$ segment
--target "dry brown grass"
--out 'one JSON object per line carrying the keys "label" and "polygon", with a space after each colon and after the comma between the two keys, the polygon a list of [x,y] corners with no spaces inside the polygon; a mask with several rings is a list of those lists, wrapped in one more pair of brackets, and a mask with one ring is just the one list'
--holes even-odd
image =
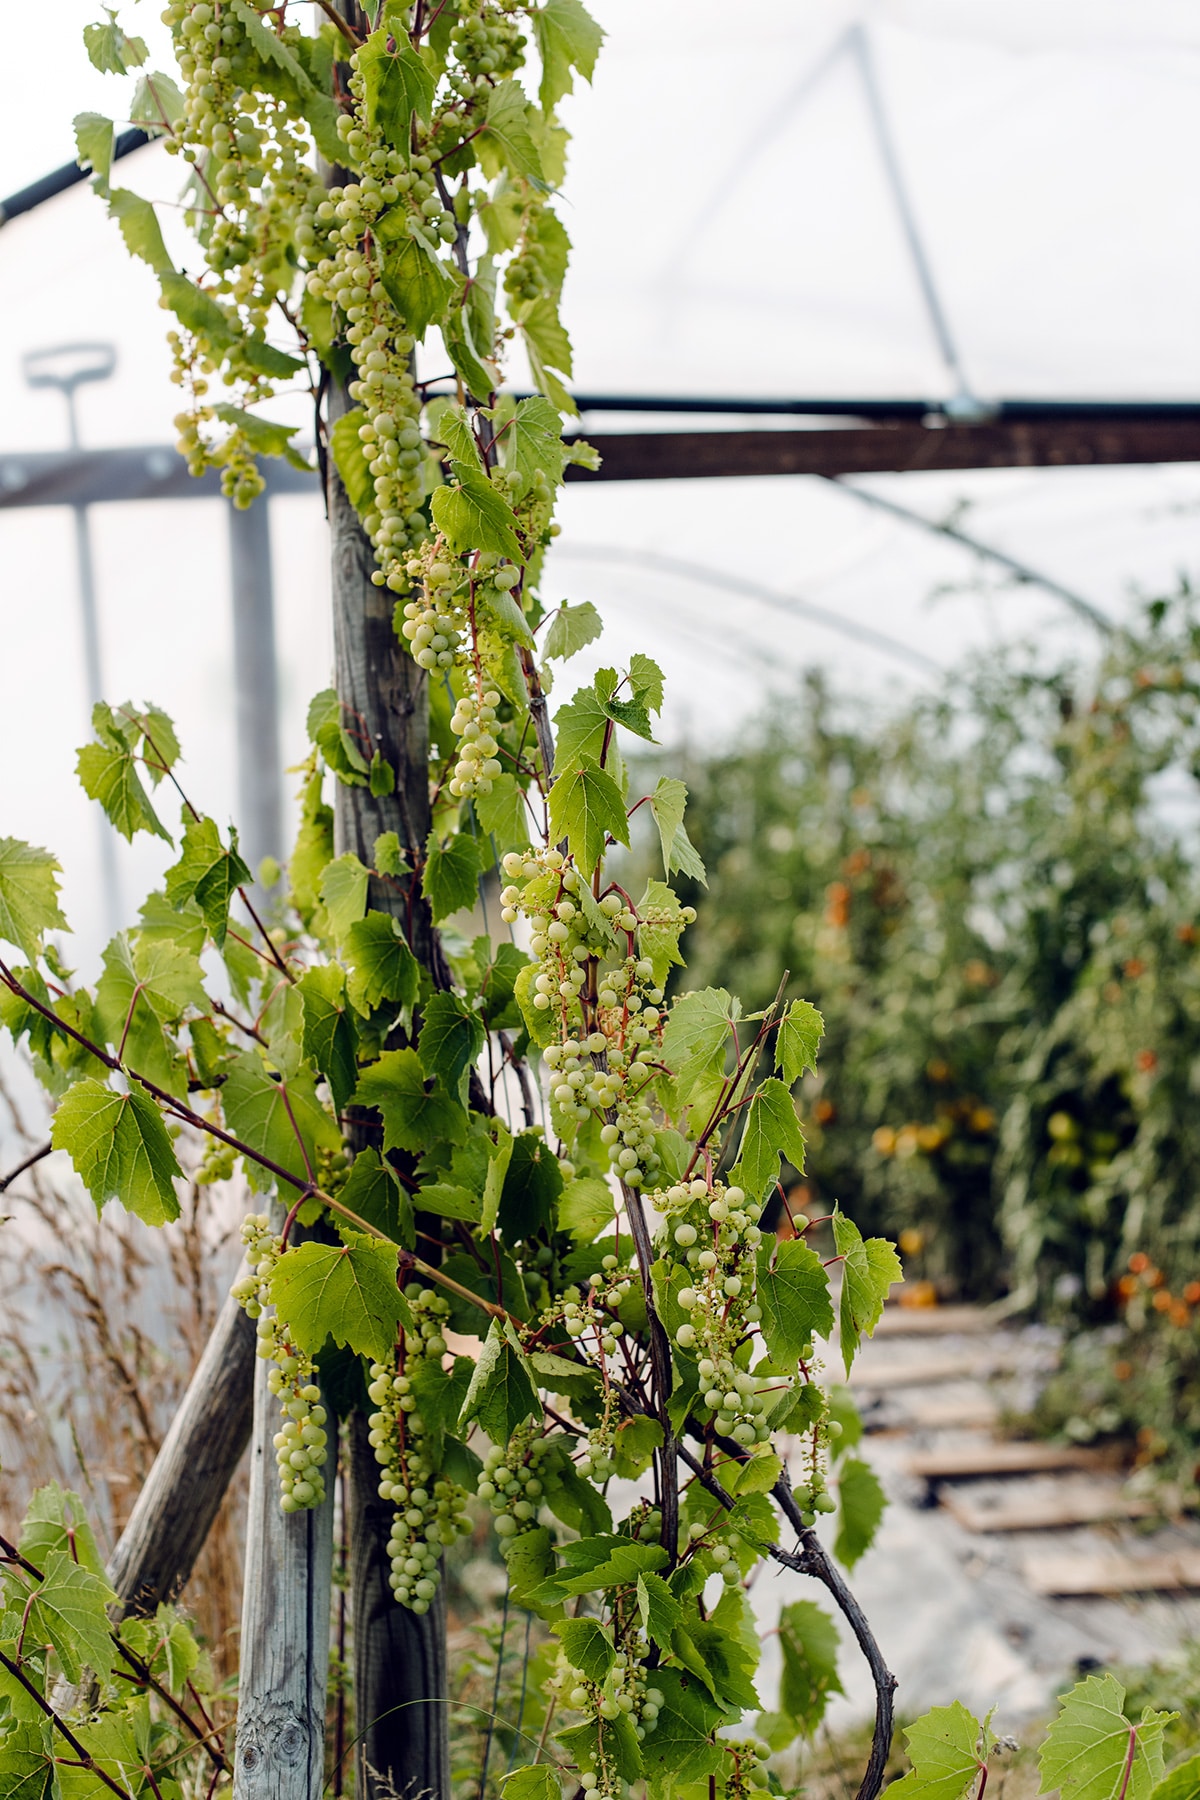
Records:
{"label": "dry brown grass", "polygon": [[[104,1550],[116,1543],[210,1331],[237,1258],[237,1222],[242,1209],[229,1194],[190,1183],[177,1223],[155,1231],[110,1204],[101,1220],[75,1177],[53,1157],[26,1170],[3,1195],[0,1234],[0,1520],[11,1535],[34,1489],[52,1480],[80,1492]],[[218,1680],[230,1677],[236,1668],[246,1484],[243,1468],[232,1485],[182,1600],[214,1658]],[[11,1066],[0,1074],[0,1114],[12,1167],[44,1140],[45,1121],[18,1100]],[[191,1147],[182,1139],[177,1147],[186,1168]]]}

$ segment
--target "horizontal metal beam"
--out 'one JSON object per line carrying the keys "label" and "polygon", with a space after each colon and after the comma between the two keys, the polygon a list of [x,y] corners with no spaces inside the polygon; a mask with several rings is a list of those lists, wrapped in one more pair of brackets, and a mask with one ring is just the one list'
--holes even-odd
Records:
{"label": "horizontal metal beam", "polygon": [[1167,421],[1108,417],[1085,421],[1046,420],[932,427],[908,423],[835,429],[722,431],[682,433],[587,434],[603,459],[598,472],[571,465],[568,480],[640,480],[802,474],[825,476],[928,470],[964,470],[1005,467],[1054,467],[1186,462],[1200,461],[1200,418]]}
{"label": "horizontal metal beam", "polygon": [[[82,169],[77,161],[61,166],[15,193],[0,201],[0,227],[73,186],[92,179],[92,169]],[[151,135],[138,127],[132,127],[117,135],[113,143],[112,160],[116,161],[151,142]]]}
{"label": "horizontal metal beam", "polygon": [[[1152,416],[1109,413],[1085,419],[1050,418],[932,426],[912,422],[799,430],[706,431],[673,433],[587,434],[603,460],[598,472],[570,465],[568,481],[620,481],[802,474],[821,476],[1012,467],[1053,467],[1200,462],[1200,416]],[[217,473],[191,478],[182,459],[172,447],[162,445],[100,450],[0,454],[0,509],[52,505],[87,505],[128,500],[218,498],[221,492]],[[315,492],[319,478],[280,459],[263,459],[268,495]]]}

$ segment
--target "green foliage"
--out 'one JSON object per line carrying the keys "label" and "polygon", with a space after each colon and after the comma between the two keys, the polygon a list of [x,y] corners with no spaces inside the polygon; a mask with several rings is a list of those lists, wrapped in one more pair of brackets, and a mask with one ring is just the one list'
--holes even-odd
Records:
{"label": "green foliage", "polygon": [[1162,1736],[1172,1715],[1145,1709],[1139,1722],[1130,1721],[1124,1714],[1125,1690],[1112,1674],[1088,1676],[1062,1697],[1059,1714],[1049,1728],[1039,1756],[1044,1793],[1057,1788],[1064,1800],[1114,1800],[1121,1794],[1129,1800],[1146,1800],[1163,1774]]}
{"label": "green foliage", "polygon": [[222,845],[217,825],[211,818],[191,818],[185,823],[180,860],[166,872],[166,892],[168,900],[177,910],[193,900],[203,914],[214,943],[221,949],[225,942],[231,900],[240,886],[251,881],[250,871],[237,853],[237,833],[230,829],[228,850]]}
{"label": "green foliage", "polygon": [[859,1458],[847,1458],[841,1463],[838,1474],[838,1528],[834,1547],[837,1558],[851,1570],[872,1543],[887,1502],[880,1482],[869,1464]]}
{"label": "green foliage", "polygon": [[58,905],[58,875],[61,866],[50,853],[12,838],[0,838],[0,940],[20,948],[30,959],[36,959],[40,953],[43,934],[49,930],[66,927],[66,920]]}
{"label": "green foliage", "polygon": [[[387,0],[357,49],[329,22],[312,35],[248,0],[170,0],[181,83],[151,75],[124,105],[194,167],[182,219],[198,240],[185,275],[172,266],[150,201],[108,186],[112,125],[81,118],[77,142],[131,250],[157,272],[184,409],[176,420],[180,452],[240,507],[255,499],[260,455],[298,455],[269,403],[297,376],[320,393],[325,446],[374,558],[369,657],[388,681],[385,619],[416,666],[378,719],[331,687],[311,702],[295,851],[261,906],[230,832],[185,798],[179,853],[133,929],[113,938],[94,987],[74,983],[46,934],[61,927],[53,859],[22,845],[0,845],[0,928],[31,966],[1,971],[3,1015],[59,1101],[54,1134],[101,1205],[114,1194],[149,1221],[174,1209],[174,1130],[210,1134],[201,1187],[242,1172],[275,1206],[243,1220],[248,1269],[233,1291],[254,1319],[278,1418],[280,1504],[288,1514],[323,1503],[329,1405],[367,1406],[381,1502],[394,1506],[388,1580],[400,1604],[427,1614],[473,1490],[494,1518],[514,1605],[554,1628],[559,1745],[597,1800],[643,1780],[650,1800],[701,1800],[709,1777],[732,1800],[763,1780],[758,1750],[725,1730],[758,1708],[759,1633],[742,1585],[777,1545],[789,1480],[808,1558],[825,1556],[811,1529],[840,1486],[842,1560],[861,1555],[878,1519],[880,1493],[864,1462],[842,1455],[816,1343],[835,1323],[826,1268],[803,1236],[776,1243],[765,1208],[782,1166],[803,1172],[808,1131],[792,1089],[813,1079],[822,1018],[799,996],[750,1016],[722,986],[669,998],[693,915],[678,886],[706,879],[686,826],[687,785],[668,773],[640,800],[625,763],[627,744],[652,745],[665,698],[662,670],[644,653],[602,669],[547,720],[550,667],[596,640],[602,623],[588,602],[548,611],[538,587],[563,477],[596,454],[561,432],[573,351],[559,311],[570,243],[550,200],[565,175],[565,136],[552,109],[593,67],[603,34],[578,0],[408,10]],[[170,1800],[198,1784],[155,1769],[145,1718],[112,1699],[101,1576],[74,1497],[53,1493],[29,1526],[47,1588],[28,1602],[50,1672],[100,1665],[94,1713],[78,1720],[87,1757]],[[170,721],[158,709],[99,707],[80,778],[120,831],[167,836],[153,798],[180,755]],[[818,1619],[794,1609],[785,1623],[785,1728],[811,1731],[837,1678]],[[885,1246],[839,1222],[845,1344],[874,1328],[892,1270]],[[663,863],[630,891],[605,866],[643,802]],[[50,1767],[22,1714],[0,1712],[9,1783],[46,1789]],[[505,1789],[518,1800],[555,1800],[563,1769],[524,1758],[513,1727]],[[504,389],[503,346],[521,338],[538,391],[518,402]],[[426,399],[434,327],[459,383],[457,398]],[[543,1747],[550,1742],[549,1661],[524,1696]],[[163,1623],[170,1680],[189,1678],[195,1645]],[[52,1773],[63,1800],[89,1800],[96,1770]],[[775,1442],[783,1428],[801,1441],[799,1486]],[[522,86],[529,49],[540,63],[539,106]],[[133,64],[114,20],[103,55]],[[328,190],[315,172],[317,155],[347,172]],[[481,1462],[465,1441],[475,1428],[492,1442]]]}
{"label": "green foliage", "polygon": [[182,1175],[168,1132],[152,1099],[135,1085],[122,1094],[91,1077],[75,1082],[58,1105],[52,1125],[53,1147],[66,1151],[100,1211],[108,1200],[115,1198],[149,1225],[160,1225],[180,1216],[173,1180]]}
{"label": "green foliage", "polygon": [[987,1760],[995,1741],[986,1723],[981,1725],[959,1701],[948,1707],[935,1707],[904,1734],[913,1767],[894,1787],[903,1800],[959,1800],[973,1782],[986,1772]]}
{"label": "green foliage", "polygon": [[365,1356],[379,1358],[388,1356],[400,1324],[411,1323],[411,1315],[397,1287],[397,1245],[347,1230],[340,1246],[309,1242],[287,1249],[279,1259],[270,1280],[271,1301],[288,1321],[292,1338],[300,1349],[314,1355],[328,1338]]}

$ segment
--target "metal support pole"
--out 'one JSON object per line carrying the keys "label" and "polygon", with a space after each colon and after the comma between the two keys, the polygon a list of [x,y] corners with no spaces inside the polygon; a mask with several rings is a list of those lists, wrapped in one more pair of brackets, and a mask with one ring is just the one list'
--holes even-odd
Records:
{"label": "metal support pole", "polygon": [[281,860],[284,853],[278,687],[275,645],[269,506],[265,497],[247,509],[228,508],[233,618],[233,640],[238,780],[238,821],[247,862],[254,872],[266,855]]}

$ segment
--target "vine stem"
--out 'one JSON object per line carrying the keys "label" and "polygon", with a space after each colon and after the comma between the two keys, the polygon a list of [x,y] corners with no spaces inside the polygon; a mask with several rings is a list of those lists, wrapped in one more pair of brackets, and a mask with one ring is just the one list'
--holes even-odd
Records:
{"label": "vine stem", "polygon": [[[875,1800],[882,1788],[894,1730],[894,1694],[896,1682],[858,1602],[813,1530],[805,1527],[786,1476],[782,1476],[771,1491],[780,1511],[795,1531],[802,1547],[799,1552],[788,1552],[777,1544],[766,1546],[767,1554],[781,1565],[820,1581],[829,1591],[850,1626],[871,1671],[876,1697],[876,1714],[871,1753],[855,1800]],[[700,1482],[726,1510],[732,1511],[736,1503],[724,1485],[680,1443],[677,1454]]]}
{"label": "vine stem", "polygon": [[677,1447],[668,1414],[667,1407],[673,1384],[670,1348],[666,1330],[656,1311],[651,1273],[653,1253],[640,1195],[622,1181],[621,1187],[642,1281],[650,1339],[652,1376],[663,1438],[661,1450],[657,1453],[660,1475],[662,1523],[661,1540],[673,1567],[678,1559],[678,1483],[676,1463]]}
{"label": "vine stem", "polygon": [[[174,1116],[221,1141],[300,1192],[301,1198],[313,1197],[365,1234],[387,1243],[395,1242],[384,1232],[334,1198],[205,1118],[136,1070],[129,1069],[56,1014],[25,989],[5,963],[0,960],[0,980],[28,1004],[69,1035],[112,1072],[117,1072],[136,1082]],[[506,1309],[475,1294],[435,1267],[419,1258],[409,1256],[408,1265],[495,1318],[519,1323]]]}
{"label": "vine stem", "polygon": [[53,1149],[52,1143],[46,1142],[31,1153],[0,1179],[0,1193],[2,1193],[23,1173],[51,1154]]}
{"label": "vine stem", "polygon": [[[189,1681],[188,1685],[209,1728],[203,1732],[183,1706],[158,1681],[146,1663],[131,1650],[113,1629],[109,1634],[115,1648],[134,1672],[134,1676],[125,1679],[135,1679],[152,1688],[204,1747],[219,1771],[228,1769],[228,1763],[222,1752],[208,1743],[207,1739],[219,1733],[219,1728],[210,1720]],[[45,1580],[44,1573],[18,1551],[16,1546],[0,1533],[0,1554],[3,1560],[19,1568],[35,1583],[40,1584]],[[79,1560],[73,1549],[74,1560]]]}
{"label": "vine stem", "polygon": [[0,1650],[0,1663],[24,1688],[68,1744],[83,1767],[121,1800],[131,1800],[130,1790],[119,1785],[93,1758],[70,1728],[18,1666]]}

